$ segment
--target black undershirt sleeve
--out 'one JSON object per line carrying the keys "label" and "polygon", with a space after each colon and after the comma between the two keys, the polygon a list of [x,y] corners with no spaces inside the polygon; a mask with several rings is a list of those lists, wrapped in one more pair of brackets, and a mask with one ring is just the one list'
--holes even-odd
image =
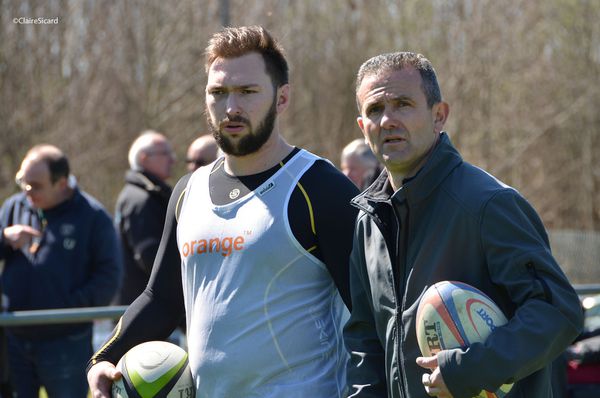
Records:
{"label": "black undershirt sleeve", "polygon": [[145,341],[166,339],[181,322],[184,316],[184,309],[181,273],[181,262],[177,245],[176,236],[177,222],[176,217],[177,205],[184,192],[190,175],[186,175],[180,179],[173,191],[169,202],[162,236],[148,285],[143,293],[130,305],[105,343],[94,355],[88,363],[87,370],[96,363],[102,361],[108,361],[114,364],[132,347]]}
{"label": "black undershirt sleeve", "polygon": [[[355,185],[329,162],[324,160],[318,160],[313,165],[300,179],[300,183],[306,191],[312,205],[315,224],[317,249],[311,253],[325,263],[331,275],[346,306],[351,310],[351,302],[349,288],[349,258],[352,247],[352,240],[355,222],[358,210],[350,204],[350,200],[359,193]],[[306,207],[299,204],[306,201],[301,192],[297,189],[293,192],[290,202],[299,208]],[[305,224],[294,218],[298,217],[306,217],[306,213],[289,211],[291,226]]]}

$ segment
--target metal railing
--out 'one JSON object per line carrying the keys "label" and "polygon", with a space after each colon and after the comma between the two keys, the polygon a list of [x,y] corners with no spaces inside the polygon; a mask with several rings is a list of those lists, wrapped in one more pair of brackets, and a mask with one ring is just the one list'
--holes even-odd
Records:
{"label": "metal railing", "polygon": [[16,326],[45,324],[70,323],[89,322],[98,319],[118,319],[125,311],[128,306],[110,306],[106,307],[86,307],[63,309],[33,310],[29,311],[19,311],[0,313],[0,326]]}
{"label": "metal railing", "polygon": [[578,295],[581,296],[600,294],[600,284],[574,284],[573,286]]}
{"label": "metal railing", "polygon": [[[19,311],[0,313],[0,326],[15,326],[45,324],[68,323],[88,322],[99,319],[117,319],[126,311],[127,306],[110,306],[106,307],[90,307],[63,309],[35,310],[31,311]],[[581,296],[600,294],[600,284],[579,284],[574,286],[577,293]]]}

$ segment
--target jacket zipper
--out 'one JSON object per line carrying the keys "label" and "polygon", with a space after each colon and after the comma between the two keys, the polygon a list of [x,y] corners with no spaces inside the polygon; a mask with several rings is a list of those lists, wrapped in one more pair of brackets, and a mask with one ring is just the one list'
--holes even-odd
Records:
{"label": "jacket zipper", "polygon": [[[390,203],[393,213],[396,220],[396,240],[394,256],[398,265],[398,270],[399,275],[395,275],[393,264],[391,266],[393,277],[393,281],[394,285],[398,284],[397,288],[394,286],[394,290],[396,297],[396,313],[395,318],[398,361],[397,365],[399,374],[399,390],[401,398],[405,396],[405,372],[403,366],[403,362],[402,341],[401,337],[403,333],[403,328],[401,320],[404,307],[405,296],[402,291],[406,278],[405,261],[403,265],[403,270],[400,269],[402,265],[401,250],[401,245],[405,242],[400,242],[402,225],[399,215],[391,200]],[[402,274],[402,280],[398,279]]]}
{"label": "jacket zipper", "polygon": [[[390,245],[386,238],[385,230],[383,223],[375,212],[357,203],[357,208],[364,210],[375,223],[386,241],[386,245],[390,252],[390,246],[396,248],[395,253],[390,253],[390,258],[396,258],[396,262],[400,260],[399,245]],[[399,299],[399,292],[396,288],[396,273],[395,275],[393,264],[390,264],[390,268],[392,273],[392,288],[396,305],[396,314],[398,311],[398,307],[402,311],[404,304],[404,294],[401,294]],[[404,370],[401,365],[401,361],[397,361],[396,365],[399,373],[399,379],[398,379],[400,398],[405,398],[405,379]],[[396,327],[395,336],[398,347],[398,358],[402,359],[402,354],[400,337],[402,329],[401,321],[400,323],[398,315],[397,313],[394,322]],[[398,215],[395,208],[391,201],[379,201],[390,205],[397,223],[396,228],[396,241],[398,241],[400,237],[400,223],[398,219]],[[403,274],[402,283],[405,284],[406,274],[405,271]],[[393,394],[392,390],[388,392]]]}

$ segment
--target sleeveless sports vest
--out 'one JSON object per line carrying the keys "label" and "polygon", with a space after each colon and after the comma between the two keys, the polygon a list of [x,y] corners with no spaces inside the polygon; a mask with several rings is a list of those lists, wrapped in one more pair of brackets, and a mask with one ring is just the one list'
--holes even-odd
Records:
{"label": "sleeveless sports vest", "polygon": [[183,287],[186,311],[189,359],[197,390],[197,397],[341,397],[345,384],[346,353],[343,346],[341,324],[345,308],[326,266],[305,250],[293,236],[287,215],[289,199],[300,178],[318,157],[302,149],[270,178],[255,190],[227,205],[217,206],[211,202],[208,186],[211,167],[200,168],[190,178],[181,207],[177,231],[178,246],[181,254]]}

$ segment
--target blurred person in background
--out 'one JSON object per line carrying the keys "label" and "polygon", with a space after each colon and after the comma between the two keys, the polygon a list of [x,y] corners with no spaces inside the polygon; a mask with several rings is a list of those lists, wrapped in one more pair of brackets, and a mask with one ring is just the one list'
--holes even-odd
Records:
{"label": "blurred person in background", "polygon": [[194,171],[200,167],[211,163],[218,157],[218,147],[214,138],[211,134],[207,134],[195,139],[190,145],[187,151],[187,155],[186,159],[187,169],[190,172]]}
{"label": "blurred person in background", "polygon": [[172,189],[167,183],[167,179],[171,176],[173,166],[175,162],[175,156],[170,142],[163,134],[149,130],[141,133],[131,145],[128,155],[130,168],[125,175],[125,185],[119,195],[115,209],[115,223],[118,231],[123,253],[124,276],[118,302],[122,305],[129,305],[145,288],[149,278],[161,238],[167,207]]}
{"label": "blurred person in background", "polygon": [[[98,201],[78,188],[74,178],[71,174],[67,158],[61,150],[52,145],[38,145],[28,151],[15,178],[22,191],[7,199],[0,210],[0,257],[5,263],[1,281],[8,311],[16,311],[101,306],[110,304],[118,289],[121,271],[121,256],[117,238],[111,218]],[[92,350],[92,322],[10,327],[6,329],[10,371],[14,390],[19,398],[37,398],[40,387],[44,386],[50,398],[81,398],[86,396],[88,389],[85,374],[85,365]]]}
{"label": "blurred person in background", "polygon": [[367,188],[377,177],[382,170],[378,161],[368,145],[363,138],[359,138],[352,141],[345,146],[341,154],[340,165],[341,170],[361,191]]}

